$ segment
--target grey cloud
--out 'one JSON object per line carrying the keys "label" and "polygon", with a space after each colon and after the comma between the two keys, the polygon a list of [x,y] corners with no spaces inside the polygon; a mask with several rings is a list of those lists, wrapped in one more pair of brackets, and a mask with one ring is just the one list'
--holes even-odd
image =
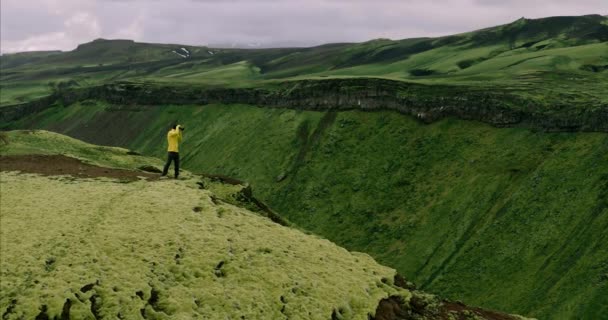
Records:
{"label": "grey cloud", "polygon": [[521,5],[539,6],[550,5],[568,5],[573,4],[579,7],[589,6],[597,9],[604,10],[608,9],[607,4],[605,0],[580,0],[576,1],[568,0],[537,0],[533,1],[527,0],[510,0],[506,1],[502,0],[474,0],[473,3],[475,4],[496,6],[500,6],[504,7],[516,5],[516,6]]}
{"label": "grey cloud", "polygon": [[202,45],[212,43],[295,43],[313,45],[330,42],[344,42],[363,41],[381,37],[397,39],[412,37],[444,35],[463,32],[509,22],[523,16],[534,18],[553,15],[575,15],[606,12],[605,0],[580,0],[575,2],[563,0],[429,0],[425,1],[403,0],[191,0],[163,1],[159,0],[1,0],[1,52],[49,49],[71,50],[78,44],[98,37],[111,38],[130,38],[137,41]]}

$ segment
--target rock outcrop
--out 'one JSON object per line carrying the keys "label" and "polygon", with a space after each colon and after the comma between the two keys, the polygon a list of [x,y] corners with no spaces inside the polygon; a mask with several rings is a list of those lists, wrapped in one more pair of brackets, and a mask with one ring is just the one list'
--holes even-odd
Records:
{"label": "rock outcrop", "polygon": [[541,102],[523,98],[512,92],[460,86],[426,85],[374,78],[353,78],[349,79],[335,79],[287,81],[274,87],[262,88],[209,88],[133,83],[115,83],[92,87],[65,90],[29,103],[0,108],[0,119],[6,123],[43,110],[56,102],[66,105],[90,99],[101,100],[120,106],[128,105],[201,104],[219,103],[226,104],[247,104],[264,107],[315,110],[361,110],[365,111],[392,110],[415,117],[424,122],[429,123],[448,117],[479,121],[499,127],[520,126],[549,131],[591,131],[608,132],[608,105],[598,102],[586,106],[570,105],[566,102],[548,101]]}

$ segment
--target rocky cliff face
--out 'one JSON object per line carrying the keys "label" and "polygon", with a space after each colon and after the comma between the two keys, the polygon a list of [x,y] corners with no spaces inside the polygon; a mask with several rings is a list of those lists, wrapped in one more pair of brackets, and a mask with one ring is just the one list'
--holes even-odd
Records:
{"label": "rocky cliff face", "polygon": [[129,83],[116,83],[86,88],[65,90],[33,102],[0,108],[0,119],[6,122],[18,119],[26,115],[43,110],[57,100],[65,105],[89,99],[101,100],[118,105],[208,104],[212,103],[231,104],[247,104],[266,107],[314,110],[352,110],[357,109],[366,111],[385,110],[393,110],[416,117],[421,121],[429,123],[447,117],[481,121],[498,127],[513,126],[525,126],[550,131],[591,131],[608,132],[608,105],[574,106],[556,102],[542,102],[524,99],[512,93],[501,91],[489,91],[478,88],[415,84],[376,78],[338,79],[289,81],[272,88],[208,88]]}
{"label": "rocky cliff face", "polygon": [[39,112],[44,110],[53,105],[57,100],[57,95],[50,95],[36,100],[25,103],[14,105],[4,107],[0,108],[0,122],[5,123],[12,121],[17,120],[25,116]]}

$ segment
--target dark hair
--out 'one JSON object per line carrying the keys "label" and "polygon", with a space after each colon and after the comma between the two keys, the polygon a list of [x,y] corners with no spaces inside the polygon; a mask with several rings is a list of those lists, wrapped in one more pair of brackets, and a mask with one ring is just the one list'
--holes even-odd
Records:
{"label": "dark hair", "polygon": [[177,125],[178,125],[177,122],[178,121],[174,122],[170,125],[171,129],[176,129]]}

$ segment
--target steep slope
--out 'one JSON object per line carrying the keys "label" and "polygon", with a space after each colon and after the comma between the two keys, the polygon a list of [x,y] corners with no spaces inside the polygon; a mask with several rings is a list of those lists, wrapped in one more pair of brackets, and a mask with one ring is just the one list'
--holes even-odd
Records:
{"label": "steep slope", "polygon": [[[608,226],[607,182],[608,66],[607,17],[595,16],[520,19],[510,24],[442,38],[423,38],[395,41],[380,39],[358,44],[332,44],[318,47],[256,50],[187,48],[192,56],[185,58],[171,52],[181,46],[132,43],[128,41],[94,41],[71,52],[33,58],[0,71],[0,129],[41,128],[60,132],[98,144],[127,147],[148,155],[165,156],[162,145],[167,124],[179,119],[188,126],[183,165],[196,172],[210,172],[232,176],[252,183],[258,196],[298,226],[321,235],[352,250],[364,251],[427,288],[470,303],[552,319],[601,318],[608,313],[608,253],[605,245]],[[504,130],[453,118],[482,120]],[[427,125],[386,109],[413,115]]]}
{"label": "steep slope", "polygon": [[[244,319],[397,319],[397,312],[401,318],[432,319],[460,318],[474,315],[482,319],[523,319],[441,300],[434,296],[398,287],[404,283],[394,270],[377,264],[367,254],[351,253],[326,240],[284,227],[245,209],[217,200],[211,191],[198,189],[195,179],[154,181],[141,180],[129,183],[108,179],[78,178],[76,172],[63,171],[47,176],[6,171],[7,159],[37,149],[43,139],[64,140],[64,145],[50,143],[47,153],[59,152],[67,145],[74,151],[85,144],[45,132],[12,132],[3,136],[2,154],[0,158],[2,207],[1,213],[1,288],[0,307],[4,319],[110,319],[188,319],[200,317],[207,319],[239,318]],[[97,159],[93,154],[81,153],[81,157]],[[124,166],[129,161],[117,161],[114,166]],[[60,156],[46,156],[60,163]],[[116,169],[106,168],[108,173]],[[50,164],[38,163],[42,167]]]}
{"label": "steep slope", "polygon": [[123,82],[75,89],[70,83],[59,85],[52,95],[30,102],[8,107],[0,108],[0,128],[10,127],[11,123],[31,114],[42,113],[49,108],[58,108],[76,103],[93,104],[95,100],[121,108],[125,105],[140,108],[148,106],[207,104],[245,104],[264,107],[327,111],[361,110],[366,111],[379,111],[392,110],[415,117],[422,122],[429,123],[448,117],[481,121],[499,127],[525,127],[538,130],[575,132],[579,131],[608,132],[608,105],[600,101],[589,100],[584,104],[580,104],[580,96],[565,94],[555,96],[523,97],[508,90],[488,90],[474,86],[429,85],[375,78],[350,78],[340,79],[306,80],[284,82],[269,88],[209,88],[192,85],[175,85]]}
{"label": "steep slope", "polygon": [[151,155],[164,156],[162,144],[166,124],[180,118],[188,128],[183,147],[183,164],[190,170],[225,174],[251,182],[257,195],[292,222],[353,250],[366,252],[428,289],[468,303],[550,319],[597,318],[606,313],[608,291],[605,238],[608,227],[607,181],[608,173],[608,137],[602,133],[543,133],[519,128],[496,129],[478,123],[448,119],[427,126],[393,112],[319,112],[257,108],[237,105],[175,106],[112,109],[103,104],[77,105],[66,108],[54,108],[21,122],[19,126],[42,127],[103,144],[119,144]]}
{"label": "steep slope", "polygon": [[1,55],[0,62],[0,69],[11,68],[17,67],[25,64],[34,62],[44,58],[47,58],[55,54],[60,54],[62,51],[35,51],[31,52],[23,52],[11,54],[5,54]]}

